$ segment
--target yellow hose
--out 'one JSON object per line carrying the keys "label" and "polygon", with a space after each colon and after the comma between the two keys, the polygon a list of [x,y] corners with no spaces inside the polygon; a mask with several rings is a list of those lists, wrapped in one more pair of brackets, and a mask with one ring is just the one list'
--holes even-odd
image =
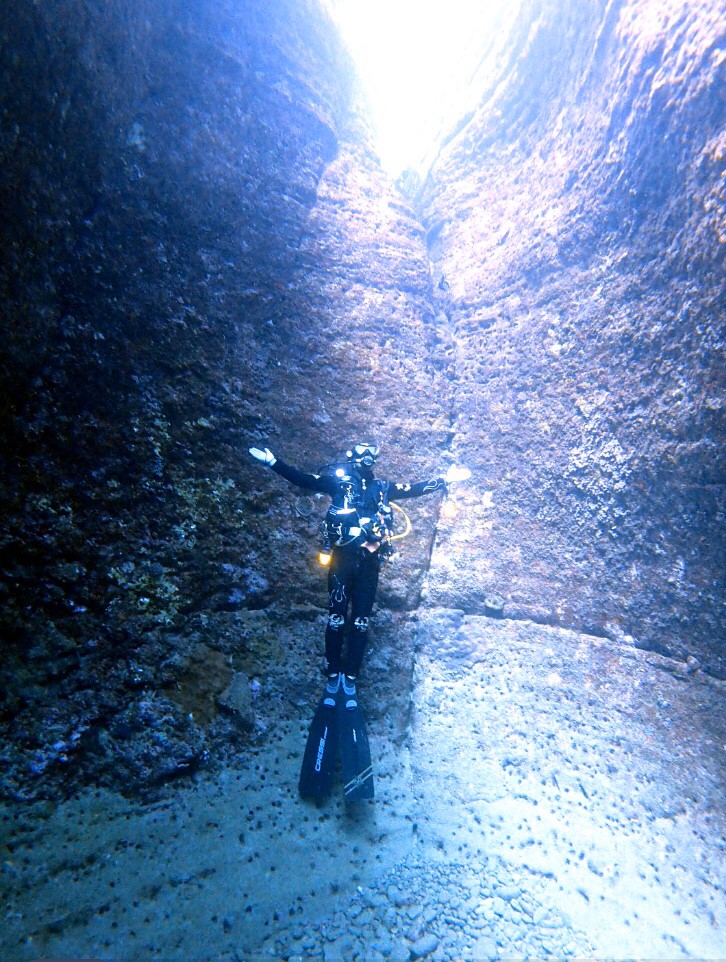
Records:
{"label": "yellow hose", "polygon": [[402,539],[409,535],[412,529],[410,518],[403,508],[391,500],[389,503],[392,508],[394,508],[402,514],[406,523],[406,528],[402,533],[390,536],[390,540],[394,541]]}

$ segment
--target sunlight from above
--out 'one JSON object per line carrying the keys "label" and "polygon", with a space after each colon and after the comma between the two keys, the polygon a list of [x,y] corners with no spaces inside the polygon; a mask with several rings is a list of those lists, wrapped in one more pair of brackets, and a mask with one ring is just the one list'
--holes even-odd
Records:
{"label": "sunlight from above", "polygon": [[376,145],[383,165],[394,178],[409,167],[423,173],[427,156],[436,142],[469,107],[466,94],[469,83],[502,26],[504,17],[510,18],[518,3],[513,0],[329,0],[329,6],[355,62],[369,103],[377,136]]}

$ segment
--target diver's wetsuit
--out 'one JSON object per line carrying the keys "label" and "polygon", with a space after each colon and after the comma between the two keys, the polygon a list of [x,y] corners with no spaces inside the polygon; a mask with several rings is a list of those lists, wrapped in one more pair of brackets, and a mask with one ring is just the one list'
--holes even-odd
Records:
{"label": "diver's wetsuit", "polygon": [[[368,620],[375,600],[380,566],[380,541],[367,541],[372,550],[363,546],[360,537],[340,545],[333,545],[328,573],[329,615],[325,638],[326,670],[329,674],[345,671],[346,675],[355,676],[360,669],[367,641]],[[442,477],[412,484],[398,484],[374,478],[372,471],[361,466],[356,466],[360,481],[360,499],[359,512],[375,517],[382,503],[387,504],[389,494],[397,500],[417,497],[447,488]],[[271,469],[293,484],[308,490],[329,495],[335,504],[340,501],[341,481],[335,477],[301,472],[277,458]],[[352,626],[348,641],[346,662],[344,666],[342,652],[349,606]]]}

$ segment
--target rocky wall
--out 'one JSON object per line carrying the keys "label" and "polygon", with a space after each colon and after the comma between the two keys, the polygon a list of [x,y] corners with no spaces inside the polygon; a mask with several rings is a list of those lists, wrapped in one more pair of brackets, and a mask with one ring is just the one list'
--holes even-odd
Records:
{"label": "rocky wall", "polygon": [[419,197],[439,294],[439,324],[450,325],[456,356],[454,452],[476,472],[472,486],[458,495],[461,510],[455,520],[442,520],[427,588],[430,604],[572,626],[692,660],[717,676],[723,674],[724,479],[719,452],[723,444],[724,108],[721,10],[715,3],[550,0],[524,4],[511,34],[479,70],[480,100],[441,150]]}
{"label": "rocky wall", "polygon": [[[6,793],[23,798],[89,779],[136,790],[194,771],[204,759],[262,736],[254,699],[264,700],[274,720],[276,699],[295,698],[291,685],[315,686],[322,655],[324,580],[315,562],[320,506],[249,461],[246,448],[262,442],[301,467],[316,468],[361,434],[373,434],[383,445],[387,469],[405,478],[445,465],[449,404],[431,330],[430,282],[423,230],[382,177],[356,102],[351,67],[326,14],[315,0],[119,4],[60,1],[39,5],[19,1],[5,4],[0,26],[2,281],[3,348],[0,357],[3,529],[0,544],[3,646],[0,768]],[[401,610],[415,605],[432,535],[435,504],[430,503],[388,580],[382,599]],[[376,655],[387,662],[385,635]],[[407,656],[394,650],[401,671]]]}

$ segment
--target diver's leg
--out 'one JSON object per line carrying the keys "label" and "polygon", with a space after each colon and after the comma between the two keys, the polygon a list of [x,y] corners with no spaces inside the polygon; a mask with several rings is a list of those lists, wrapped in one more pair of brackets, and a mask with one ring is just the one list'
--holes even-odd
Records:
{"label": "diver's leg", "polygon": [[352,588],[351,606],[352,630],[348,644],[348,655],[345,673],[348,677],[354,679],[360,670],[368,639],[369,618],[374,604],[377,589],[379,572],[379,555],[364,551],[357,565],[356,575]]}
{"label": "diver's leg", "polygon": [[351,596],[351,575],[349,561],[341,551],[334,551],[328,575],[329,613],[325,636],[325,670],[328,675],[337,674],[342,671],[342,651],[344,636],[345,620]]}

